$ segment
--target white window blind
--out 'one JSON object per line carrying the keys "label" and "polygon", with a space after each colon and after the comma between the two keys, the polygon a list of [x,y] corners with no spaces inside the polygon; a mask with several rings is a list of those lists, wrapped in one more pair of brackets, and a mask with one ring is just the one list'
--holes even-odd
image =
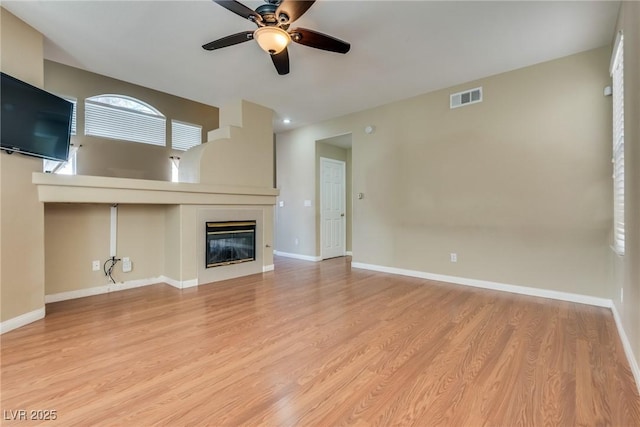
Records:
{"label": "white window blind", "polygon": [[616,42],[613,53],[611,65],[611,72],[613,83],[613,157],[614,213],[614,223],[613,244],[615,252],[621,255],[625,254],[625,231],[624,208],[625,203],[624,192],[625,188],[624,177],[624,64],[624,58],[623,35],[619,32]]}
{"label": "white window blind", "polygon": [[161,146],[166,146],[166,118],[158,111],[152,107],[136,99],[120,95],[103,95],[85,99],[85,134],[89,135]]}
{"label": "white window blind", "polygon": [[172,120],[172,148],[178,150],[186,150],[202,143],[202,127],[200,126],[188,123]]}

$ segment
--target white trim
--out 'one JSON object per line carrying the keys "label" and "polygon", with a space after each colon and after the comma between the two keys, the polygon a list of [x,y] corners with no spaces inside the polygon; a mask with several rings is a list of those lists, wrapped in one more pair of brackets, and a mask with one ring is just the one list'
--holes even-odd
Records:
{"label": "white trim", "polygon": [[110,209],[110,257],[115,257],[117,252],[117,213],[118,209],[117,204],[113,204]]}
{"label": "white trim", "polygon": [[352,268],[356,268],[426,279],[463,285],[500,291],[559,300],[591,305],[608,308],[612,307],[612,300],[604,298],[595,297],[591,296],[537,288],[473,279],[424,272],[362,263],[352,262]]}
{"label": "white trim", "polygon": [[616,33],[616,38],[612,52],[612,55],[610,61],[610,66],[609,70],[611,76],[612,75],[617,65],[619,58],[618,52],[619,46],[623,39],[623,31],[621,30]]}
{"label": "white trim", "polygon": [[45,308],[43,307],[33,311],[23,314],[0,323],[0,335],[10,331],[26,325],[41,319],[45,317]]}
{"label": "white trim", "polygon": [[263,272],[267,272],[274,271],[275,267],[274,268],[274,264],[270,264],[272,265],[263,266]]}
{"label": "white trim", "polygon": [[346,251],[345,254],[347,256],[353,256],[353,252],[351,251]]}
{"label": "white trim", "polygon": [[630,343],[627,335],[625,331],[620,317],[615,304],[612,304],[611,311],[612,309],[613,316],[618,332],[620,338],[633,375],[635,379],[636,385],[640,394],[640,368],[633,352],[632,347]]}
{"label": "white trim", "polygon": [[301,260],[317,262],[321,261],[323,259],[319,256],[311,256],[299,254],[289,253],[278,251],[274,251],[274,255],[280,256],[288,258],[292,258]]}
{"label": "white trim", "polygon": [[163,282],[178,289],[184,289],[197,286],[199,286],[198,279],[193,279],[181,281],[164,276],[160,276],[159,279]]}
{"label": "white trim", "polygon": [[50,303],[74,299],[97,295],[140,287],[166,282],[163,276],[159,276],[159,277],[133,280],[114,284],[112,283],[107,285],[81,289],[53,294],[49,295],[45,295],[45,303]]}

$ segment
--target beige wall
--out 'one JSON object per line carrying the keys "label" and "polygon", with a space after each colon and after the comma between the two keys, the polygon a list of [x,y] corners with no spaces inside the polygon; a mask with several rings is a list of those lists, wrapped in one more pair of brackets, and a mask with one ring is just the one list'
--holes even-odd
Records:
{"label": "beige wall", "polygon": [[276,181],[279,192],[278,202],[276,209],[276,223],[275,250],[282,252],[311,256],[316,256],[316,216],[314,208],[304,206],[304,200],[315,200],[316,175],[315,170],[315,141],[322,138],[315,138],[315,129],[303,128],[296,132],[276,135]]}
{"label": "beige wall", "polygon": [[[46,203],[45,208],[45,296],[79,289],[105,285],[109,282],[102,271],[103,264],[110,255],[110,210],[108,205],[88,204],[64,204]],[[101,271],[92,272],[92,260],[100,260]]]}
{"label": "beige wall", "polygon": [[[179,281],[192,279],[194,277],[187,277],[183,274],[182,269],[183,239],[181,227],[183,205],[171,205],[166,208],[165,219],[165,241],[164,246],[165,256],[164,275]],[[195,275],[195,267],[193,273]]]}
{"label": "beige wall", "polygon": [[[615,286],[610,296],[620,314],[625,331],[629,340],[638,365],[640,365],[640,299],[640,218],[640,154],[640,100],[640,3],[633,1],[622,2],[618,20],[617,31],[622,30],[624,34],[624,57],[625,145],[625,256],[621,257],[613,254]],[[621,289],[623,289],[624,301],[621,300]]]}
{"label": "beige wall", "polygon": [[50,61],[44,61],[44,83],[47,90],[60,95],[77,98],[77,135],[72,137],[73,144],[82,146],[77,155],[77,174],[82,175],[109,176],[170,181],[171,177],[171,169],[168,157],[172,155],[180,156],[182,152],[160,147],[130,142],[107,139],[84,135],[84,98],[102,94],[121,94],[134,97],[155,107],[167,117],[167,147],[171,147],[171,119],[201,125],[203,130],[203,141],[206,141],[206,132],[218,128],[218,108],[104,76]]}
{"label": "beige wall", "polygon": [[345,162],[345,213],[346,217],[345,224],[345,251],[351,251],[352,238],[352,209],[351,162],[350,149],[340,147],[323,142],[316,142],[316,159],[315,163],[316,173],[316,184],[315,188],[316,196],[315,200],[316,220],[316,253],[321,254],[321,205],[320,182],[321,177],[320,158],[328,158]]}
{"label": "beige wall", "polygon": [[[104,204],[67,204],[47,203],[45,209],[45,294],[49,295],[107,285],[111,282],[102,271],[103,264],[110,256],[110,230],[111,206]],[[129,257],[133,264],[132,272],[122,273],[122,263],[117,263],[112,276],[117,282],[121,282],[158,277],[164,274],[165,249],[165,213],[168,207],[155,205],[121,205],[117,209],[117,258]],[[100,260],[101,271],[96,272],[92,271],[92,260]]]}
{"label": "beige wall", "polygon": [[[1,238],[0,261],[0,320],[3,321],[44,308],[44,205],[38,201],[36,189],[31,183],[31,173],[42,169],[42,160],[16,154],[8,155],[3,152],[0,155],[0,234]],[[2,71],[38,87],[43,87],[43,39],[41,34],[4,9],[0,7],[0,62]]]}
{"label": "beige wall", "polygon": [[[278,209],[276,250],[316,256],[315,216],[304,211],[298,199],[315,199],[315,140],[351,132],[353,136],[353,193],[364,192],[364,198],[353,202],[353,256],[357,262],[604,297],[609,296],[611,267],[607,237],[611,226],[610,133],[611,102],[601,94],[608,81],[609,46],[368,110],[277,135],[279,199],[296,201]],[[478,86],[484,87],[484,103],[449,110],[449,93]],[[449,263],[450,252],[458,253],[458,263]],[[373,134],[364,134],[367,124],[375,127]],[[299,248],[293,247],[293,237],[300,237]]]}
{"label": "beige wall", "polygon": [[220,110],[220,128],[209,132],[206,143],[191,149],[182,155],[180,166],[180,182],[204,183],[208,184],[272,188],[274,168],[273,161],[273,110],[241,99],[224,106]]}

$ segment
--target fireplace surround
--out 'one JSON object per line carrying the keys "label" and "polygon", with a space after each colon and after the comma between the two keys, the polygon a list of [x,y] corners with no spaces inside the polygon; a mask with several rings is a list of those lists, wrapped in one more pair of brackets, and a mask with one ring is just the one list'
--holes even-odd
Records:
{"label": "fireplace surround", "polygon": [[206,268],[216,267],[252,261],[256,260],[256,220],[244,220],[242,221],[206,221],[206,238],[205,261]]}

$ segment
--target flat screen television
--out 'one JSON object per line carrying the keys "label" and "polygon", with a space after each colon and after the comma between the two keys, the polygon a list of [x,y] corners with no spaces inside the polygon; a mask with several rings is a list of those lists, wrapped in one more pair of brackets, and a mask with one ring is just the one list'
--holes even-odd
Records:
{"label": "flat screen television", "polygon": [[1,121],[0,132],[0,149],[9,153],[16,152],[32,156],[61,161],[67,161],[69,152],[71,125],[74,104],[62,98],[1,72],[0,100],[1,105],[0,112]]}

